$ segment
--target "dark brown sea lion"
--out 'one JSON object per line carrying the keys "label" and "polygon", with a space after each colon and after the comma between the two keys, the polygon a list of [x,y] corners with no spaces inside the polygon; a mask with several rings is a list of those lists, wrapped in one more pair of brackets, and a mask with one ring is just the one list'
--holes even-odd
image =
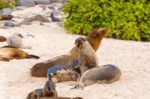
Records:
{"label": "dark brown sea lion", "polygon": [[0,21],[3,20],[10,20],[15,16],[11,15],[3,15],[1,16],[0,17]]}
{"label": "dark brown sea lion", "polygon": [[109,64],[102,66],[98,66],[88,70],[83,73],[80,79],[78,84],[77,84],[75,88],[82,88],[82,90],[84,86],[86,86],[97,83],[102,84],[108,84],[113,82],[119,80],[119,79],[121,76],[121,70],[117,67],[114,65]]}
{"label": "dark brown sea lion", "polygon": [[15,48],[11,48],[7,47],[9,48],[0,48],[0,60],[3,61],[9,61],[11,59],[21,59],[30,58],[39,59],[39,56],[34,55],[30,55],[22,50]]}
{"label": "dark brown sea lion", "polygon": [[[79,53],[76,46],[72,48],[68,54],[59,56],[57,57],[55,57],[51,59],[44,62],[38,63],[33,66],[31,70],[31,74],[32,76],[41,77],[45,77],[47,76],[47,72],[48,68],[58,64],[62,64],[68,61],[74,60],[78,58],[79,54]],[[101,44],[102,39],[104,38],[109,31],[108,29],[104,28],[98,28],[96,29],[95,29],[89,34],[87,38],[86,38],[96,52],[97,50],[98,49],[100,44]]]}
{"label": "dark brown sea lion", "polygon": [[[55,77],[55,83],[57,78],[57,82],[59,82],[71,80],[77,80],[77,79],[77,75],[79,78],[81,74],[85,72],[87,70],[91,68],[93,68],[98,65],[98,60],[96,54],[94,50],[87,40],[85,38],[81,37],[80,37],[75,40],[75,44],[77,48],[77,49],[79,52],[79,57],[75,60],[69,61],[65,63],[54,66],[49,68],[48,71],[48,75],[51,79],[52,76],[52,81]],[[70,77],[70,78],[67,76],[68,74]],[[76,77],[76,78],[74,78],[72,77]],[[66,71],[66,75],[65,73]],[[78,75],[79,73],[80,75]]]}
{"label": "dark brown sea lion", "polygon": [[26,99],[40,99],[42,97],[57,97],[57,95],[58,97],[57,92],[55,88],[55,83],[53,81],[49,80],[48,80],[45,85],[44,88],[45,89],[37,89],[29,93]]}

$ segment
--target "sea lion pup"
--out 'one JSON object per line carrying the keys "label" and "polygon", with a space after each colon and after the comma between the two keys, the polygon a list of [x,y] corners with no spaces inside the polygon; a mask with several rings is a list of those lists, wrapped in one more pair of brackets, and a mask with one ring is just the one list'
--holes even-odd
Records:
{"label": "sea lion pup", "polygon": [[[45,77],[47,76],[47,72],[48,68],[56,65],[59,64],[65,63],[65,62],[73,60],[78,58],[79,54],[79,53],[76,46],[72,48],[68,54],[55,57],[51,59],[50,60],[35,64],[32,68],[31,70],[31,74],[32,76],[41,77]],[[101,44],[102,39],[104,38],[109,31],[108,29],[104,28],[98,28],[94,29],[88,36],[87,39],[88,41],[96,52],[97,50],[98,49],[100,44]]]}
{"label": "sea lion pup", "polygon": [[52,80],[48,80],[45,85],[44,88],[45,89],[37,89],[29,93],[26,99],[84,99],[80,97],[73,98],[63,97],[58,97],[57,91],[56,91],[55,87],[56,87],[54,82]]}
{"label": "sea lion pup", "polygon": [[[48,77],[54,76],[51,78],[53,79],[55,83],[56,81],[59,82],[66,81],[66,80],[65,76],[67,75],[71,75],[71,71],[72,71],[72,75],[70,79],[69,77],[69,80],[76,80],[80,77],[81,74],[85,72],[87,70],[91,68],[93,68],[98,65],[98,60],[96,54],[94,50],[87,40],[85,38],[81,37],[80,37],[75,40],[75,44],[77,48],[77,49],[79,52],[79,58],[75,60],[66,62],[67,63],[57,65],[49,68],[48,71]],[[69,73],[65,75],[64,72],[69,72]],[[72,79],[73,75],[75,75],[74,76],[74,77],[77,77]],[[62,70],[63,72],[60,71]],[[62,76],[59,75],[61,74]],[[74,70],[74,74],[73,72]],[[79,75],[77,75],[78,73]],[[54,77],[56,78],[53,78]]]}
{"label": "sea lion pup", "polygon": [[3,42],[7,40],[6,37],[2,36],[0,36],[0,42]]}
{"label": "sea lion pup", "polygon": [[30,58],[39,59],[39,56],[34,55],[30,55],[22,50],[15,48],[0,48],[0,60],[3,61],[9,61],[11,59],[21,59]]}
{"label": "sea lion pup", "polygon": [[121,76],[121,70],[117,67],[114,65],[108,64],[106,65],[98,67],[100,66],[98,66],[94,68],[88,70],[83,73],[79,81],[79,83],[73,88],[79,88],[83,89],[84,86],[86,86],[97,83],[102,84],[108,84],[113,82],[119,80],[119,79]]}
{"label": "sea lion pup", "polygon": [[58,97],[57,92],[55,88],[55,83],[53,81],[49,80],[48,80],[45,85],[44,88],[45,89],[37,89],[29,93],[26,99],[40,99],[42,97],[57,97],[57,95]]}
{"label": "sea lion pup", "polygon": [[19,33],[13,33],[13,35],[11,35],[11,36],[7,38],[7,44],[9,45],[3,47],[9,47],[18,48],[31,49],[31,48],[32,47],[23,45],[22,40],[24,37]]}

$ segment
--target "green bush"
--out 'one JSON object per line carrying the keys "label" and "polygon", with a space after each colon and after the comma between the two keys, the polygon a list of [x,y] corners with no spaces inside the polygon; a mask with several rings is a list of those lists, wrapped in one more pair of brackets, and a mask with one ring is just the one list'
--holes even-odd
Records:
{"label": "green bush", "polygon": [[111,33],[109,33],[108,37],[127,40],[146,41],[150,41],[150,1],[148,0],[69,0],[69,2],[64,5],[65,12],[66,12],[68,16],[67,17],[65,22],[64,23],[65,28],[70,32],[87,35],[93,28],[96,28],[103,27],[111,29]]}
{"label": "green bush", "polygon": [[19,1],[20,0],[0,0],[0,9],[5,8],[10,8],[15,6]]}

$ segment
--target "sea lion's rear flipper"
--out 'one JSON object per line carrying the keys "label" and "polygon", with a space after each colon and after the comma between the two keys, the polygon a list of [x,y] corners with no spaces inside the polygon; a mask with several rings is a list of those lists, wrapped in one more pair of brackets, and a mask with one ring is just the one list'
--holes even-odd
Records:
{"label": "sea lion's rear flipper", "polygon": [[28,55],[27,58],[34,59],[39,59],[41,57],[34,55]]}
{"label": "sea lion's rear flipper", "polygon": [[52,67],[58,64],[61,64],[74,59],[75,58],[71,56],[73,55],[68,54],[70,55],[66,54],[68,55],[62,55],[55,57],[51,59],[50,60],[35,64],[31,69],[31,74],[32,76],[41,77],[46,77],[47,75],[47,71],[49,67]]}

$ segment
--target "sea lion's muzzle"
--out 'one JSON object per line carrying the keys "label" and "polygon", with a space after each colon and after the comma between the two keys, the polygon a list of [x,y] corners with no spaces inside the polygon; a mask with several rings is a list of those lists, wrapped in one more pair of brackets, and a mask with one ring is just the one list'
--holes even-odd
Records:
{"label": "sea lion's muzzle", "polygon": [[77,48],[81,48],[85,40],[85,38],[81,37],[77,38],[75,41],[75,45],[76,43]]}

